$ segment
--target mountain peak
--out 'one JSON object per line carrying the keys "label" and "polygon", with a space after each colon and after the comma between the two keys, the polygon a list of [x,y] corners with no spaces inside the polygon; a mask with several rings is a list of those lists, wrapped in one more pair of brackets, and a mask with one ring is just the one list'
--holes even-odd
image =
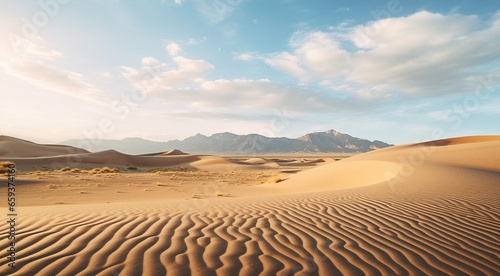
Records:
{"label": "mountain peak", "polygon": [[331,130],[328,130],[324,133],[331,135],[337,136],[341,134],[341,133],[333,129],[329,129]]}
{"label": "mountain peak", "polygon": [[219,138],[234,138],[238,136],[238,135],[235,134],[230,132],[225,132],[221,133],[217,133],[210,136],[210,137]]}
{"label": "mountain peak", "polygon": [[188,138],[192,138],[195,137],[198,138],[206,138],[208,137],[202,134],[198,133],[197,134],[191,137]]}

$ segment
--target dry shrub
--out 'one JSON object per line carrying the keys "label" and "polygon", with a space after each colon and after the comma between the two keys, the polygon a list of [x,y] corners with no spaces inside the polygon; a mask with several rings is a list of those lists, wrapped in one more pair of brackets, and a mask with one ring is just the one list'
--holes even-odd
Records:
{"label": "dry shrub", "polygon": [[89,171],[89,173],[93,174],[97,174],[114,173],[119,173],[120,171],[119,169],[115,168],[105,167],[101,167],[103,168],[95,168]]}
{"label": "dry shrub", "polygon": [[274,184],[278,183],[286,179],[280,174],[279,175],[271,176],[270,179],[269,177],[265,183]]}
{"label": "dry shrub", "polygon": [[88,171],[90,174],[96,174],[100,173],[100,169],[99,168],[95,168]]}
{"label": "dry shrub", "polygon": [[116,173],[120,172],[119,169],[116,168],[104,167],[100,169],[100,173]]}
{"label": "dry shrub", "polygon": [[13,162],[7,161],[0,161],[0,173],[8,173],[9,167],[7,167],[11,164],[13,164]]}
{"label": "dry shrub", "polygon": [[59,172],[66,172],[75,173],[79,173],[82,171],[78,168],[66,167],[62,167],[64,168],[59,169]]}

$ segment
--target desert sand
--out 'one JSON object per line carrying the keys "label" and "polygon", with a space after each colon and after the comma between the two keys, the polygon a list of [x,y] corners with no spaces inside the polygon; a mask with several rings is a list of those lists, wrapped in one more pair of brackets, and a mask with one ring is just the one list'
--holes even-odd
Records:
{"label": "desert sand", "polygon": [[[397,146],[354,156],[338,161],[333,157],[274,157],[249,156],[238,158],[191,155],[176,151],[139,155],[126,155],[112,150],[95,153],[69,147],[39,145],[2,135],[0,139],[0,161],[12,161],[17,165],[16,192],[16,268],[9,267],[5,254],[9,242],[2,238],[2,258],[0,262],[0,274],[27,275],[362,275],[500,275],[500,136],[484,136],[453,138],[430,142]],[[6,211],[7,189],[4,184],[0,190],[1,206]],[[9,233],[9,225],[4,223],[0,225],[0,233]]]}

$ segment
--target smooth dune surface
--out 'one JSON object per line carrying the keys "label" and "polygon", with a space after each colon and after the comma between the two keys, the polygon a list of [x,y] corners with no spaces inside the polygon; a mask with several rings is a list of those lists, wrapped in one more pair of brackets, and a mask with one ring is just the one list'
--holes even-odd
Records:
{"label": "smooth dune surface", "polygon": [[[325,191],[361,187],[381,183],[385,183],[393,185],[397,183],[415,183],[413,187],[417,187],[421,181],[434,182],[438,185],[446,185],[438,179],[434,173],[428,173],[429,168],[436,169],[440,168],[450,174],[449,176],[460,175],[460,182],[476,183],[475,176],[470,176],[468,172],[475,170],[493,173],[500,173],[500,136],[478,136],[476,137],[467,137],[453,138],[409,145],[397,146],[355,156],[314,169],[302,172],[285,181],[272,186],[266,186],[262,188],[285,193],[299,193]],[[450,172],[455,169],[455,173]]]}
{"label": "smooth dune surface", "polygon": [[[500,271],[500,136],[487,138],[481,137],[400,146],[376,151],[306,170],[278,183],[243,188],[247,196],[205,199],[143,200],[106,204],[49,205],[20,207],[17,239],[19,251],[14,275],[497,275]],[[0,261],[0,275],[12,272],[3,257]],[[4,223],[0,231],[8,231]]]}
{"label": "smooth dune surface", "polygon": [[32,157],[46,156],[63,155],[72,154],[89,153],[86,150],[74,147],[62,145],[42,145],[31,142],[26,140],[18,139],[13,137],[0,135],[0,158],[17,157],[15,158]]}

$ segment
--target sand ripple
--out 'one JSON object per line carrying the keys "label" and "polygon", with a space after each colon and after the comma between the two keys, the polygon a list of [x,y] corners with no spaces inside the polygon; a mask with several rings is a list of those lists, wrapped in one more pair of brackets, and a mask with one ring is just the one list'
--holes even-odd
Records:
{"label": "sand ripple", "polygon": [[[18,257],[16,275],[254,275],[436,275],[440,274],[463,275],[497,275],[500,270],[500,202],[494,197],[462,199],[442,196],[411,201],[403,194],[379,197],[375,194],[351,193],[328,193],[305,196],[289,196],[271,200],[258,199],[241,201],[233,200],[215,201],[202,208],[187,204],[190,209],[182,209],[160,203],[137,204],[133,206],[112,205],[92,206],[67,206],[58,210],[53,207],[25,207],[20,214],[17,237]],[[0,274],[4,275],[10,270],[4,257],[0,263]],[[2,225],[1,232],[7,229]]]}

